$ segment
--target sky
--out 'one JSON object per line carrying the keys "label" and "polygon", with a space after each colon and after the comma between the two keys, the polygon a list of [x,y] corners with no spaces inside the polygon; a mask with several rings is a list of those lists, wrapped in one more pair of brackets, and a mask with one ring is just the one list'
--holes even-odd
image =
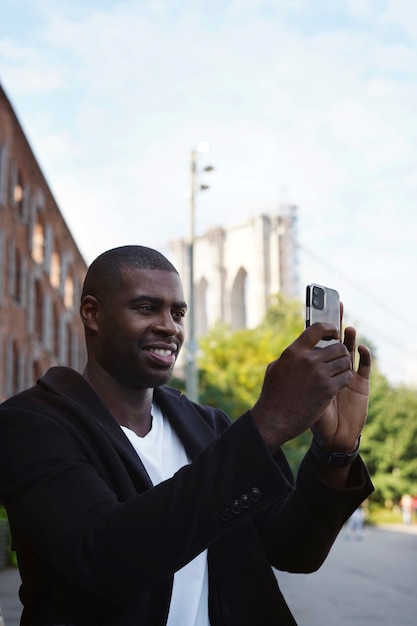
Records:
{"label": "sky", "polygon": [[[199,180],[211,187],[196,198],[196,235],[216,226],[235,227],[260,214],[276,215],[284,203],[298,206],[298,262],[301,301],[306,283],[317,282],[337,289],[345,306],[345,317],[373,346],[382,372],[395,384],[417,383],[417,288],[417,2],[411,0],[41,0],[0,0],[0,81],[11,102],[57,202],[87,263],[108,248],[137,242],[167,252],[169,241],[189,236],[189,181],[190,155],[201,139],[210,142],[210,153],[198,157]],[[215,167],[208,175],[201,172],[206,164]]]}

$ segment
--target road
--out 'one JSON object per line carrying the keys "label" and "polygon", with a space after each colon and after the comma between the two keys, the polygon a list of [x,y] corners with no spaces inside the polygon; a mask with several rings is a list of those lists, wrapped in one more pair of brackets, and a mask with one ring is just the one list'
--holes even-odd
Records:
{"label": "road", "polygon": [[332,624],[339,626],[393,626],[397,624],[404,626],[417,626],[417,525],[409,528],[399,527],[395,530],[382,528],[367,528],[361,540],[351,538],[344,529],[334,545],[327,559],[318,572],[306,575],[298,575],[279,572],[277,576],[282,590],[299,626],[326,626]]}
{"label": "road", "polygon": [[[417,524],[409,528],[367,528],[362,539],[348,538],[344,529],[341,533],[325,563],[318,572],[308,575],[277,572],[277,578],[299,626],[393,626],[397,624],[404,626],[417,626]],[[5,570],[0,572],[0,601],[6,626],[19,626],[21,607],[17,594],[19,579],[17,570]]]}

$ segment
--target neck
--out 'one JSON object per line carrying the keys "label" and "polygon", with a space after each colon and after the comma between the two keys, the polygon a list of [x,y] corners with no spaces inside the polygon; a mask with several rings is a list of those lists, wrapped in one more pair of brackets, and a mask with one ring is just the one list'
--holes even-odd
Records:
{"label": "neck", "polygon": [[153,388],[141,389],[129,389],[122,386],[113,379],[110,379],[105,373],[99,374],[92,372],[87,366],[83,373],[84,378],[94,390],[116,421],[122,426],[128,427],[139,436],[143,437],[150,431],[152,424],[151,406],[153,397]]}

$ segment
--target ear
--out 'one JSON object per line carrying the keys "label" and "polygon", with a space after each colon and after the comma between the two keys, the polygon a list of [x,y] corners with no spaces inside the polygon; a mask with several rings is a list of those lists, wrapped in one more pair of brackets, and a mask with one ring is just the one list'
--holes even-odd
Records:
{"label": "ear", "polygon": [[94,331],[96,330],[98,325],[97,316],[99,306],[96,298],[90,295],[86,295],[81,301],[80,310],[80,316],[85,328]]}

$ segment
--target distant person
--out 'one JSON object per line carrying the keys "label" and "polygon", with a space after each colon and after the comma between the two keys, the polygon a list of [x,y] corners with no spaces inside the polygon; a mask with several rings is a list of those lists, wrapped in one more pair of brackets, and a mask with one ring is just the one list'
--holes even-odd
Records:
{"label": "distant person", "polygon": [[413,499],[410,494],[407,493],[402,496],[400,503],[400,506],[402,514],[402,519],[404,524],[407,525],[411,524],[412,520],[413,506]]}
{"label": "distant person", "polygon": [[346,525],[347,533],[348,531],[347,537],[352,538],[360,541],[363,537],[365,518],[365,514],[362,506],[359,506],[352,514],[348,520]]}
{"label": "distant person", "polygon": [[[294,572],[311,572],[320,567],[345,521],[373,489],[359,452],[359,437],[366,420],[371,359],[367,348],[359,345],[359,365],[354,369],[355,329],[346,328],[343,342],[318,350],[312,349],[323,336],[337,336],[335,326],[317,323],[302,333],[266,371],[263,387],[255,405],[232,424],[221,410],[191,402],[184,394],[167,386],[184,340],[186,307],[180,275],[160,252],[141,246],[125,246],[104,252],[90,266],[84,283],[80,311],[85,330],[88,359],[83,375],[65,367],[52,367],[35,386],[6,401],[0,408],[0,495],[7,508],[21,575],[22,626],[224,626],[279,626],[296,624],[277,585],[271,566]],[[311,427],[315,436],[295,481],[280,446]]]}

